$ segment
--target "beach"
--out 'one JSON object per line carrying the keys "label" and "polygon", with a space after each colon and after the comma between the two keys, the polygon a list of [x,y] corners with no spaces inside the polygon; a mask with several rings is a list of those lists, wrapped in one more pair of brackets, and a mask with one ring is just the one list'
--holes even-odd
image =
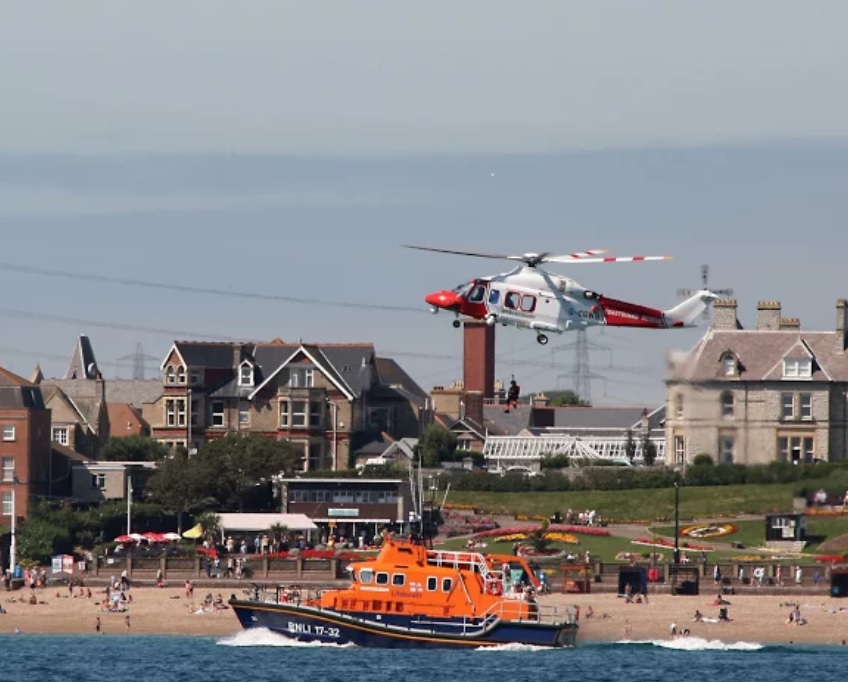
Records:
{"label": "beach", "polygon": [[[848,638],[848,601],[819,594],[766,595],[752,594],[726,596],[729,621],[718,622],[720,606],[714,603],[716,595],[674,596],[667,594],[649,595],[647,602],[631,603],[613,593],[589,594],[551,594],[540,597],[540,604],[580,608],[578,642],[601,642],[659,640],[671,638],[670,628],[673,623],[679,636],[686,630],[694,637],[725,642],[839,644]],[[241,628],[231,608],[202,607],[205,595],[221,596],[224,602],[234,593],[240,593],[240,588],[217,586],[209,588],[197,587],[192,598],[187,597],[182,587],[135,587],[127,593],[133,597],[123,612],[106,612],[101,605],[105,595],[102,587],[92,588],[92,596],[70,596],[66,587],[35,589],[37,604],[29,604],[30,589],[0,593],[0,601],[6,613],[0,614],[0,633],[14,632],[16,628],[23,633],[95,634],[98,617],[101,633],[109,635],[142,634],[225,636],[239,632]],[[786,623],[795,603],[805,623],[800,625]],[[693,620],[697,609],[705,619],[699,623]]]}

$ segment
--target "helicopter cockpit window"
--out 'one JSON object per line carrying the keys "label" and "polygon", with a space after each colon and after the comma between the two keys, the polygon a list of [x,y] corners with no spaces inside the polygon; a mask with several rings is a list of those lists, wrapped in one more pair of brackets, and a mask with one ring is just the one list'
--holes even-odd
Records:
{"label": "helicopter cockpit window", "polygon": [[477,286],[476,284],[467,298],[469,302],[474,303],[480,303],[484,301],[485,297],[485,293],[486,289],[484,285],[478,284]]}
{"label": "helicopter cockpit window", "polygon": [[498,305],[500,301],[500,291],[496,289],[492,289],[490,292],[488,301],[490,305]]}
{"label": "helicopter cockpit window", "polygon": [[474,285],[473,283],[465,283],[458,286],[453,290],[458,296],[462,297],[466,297],[469,292],[470,292]]}
{"label": "helicopter cockpit window", "polygon": [[519,293],[513,292],[509,292],[506,296],[504,304],[504,308],[516,310],[520,308],[521,297]]}

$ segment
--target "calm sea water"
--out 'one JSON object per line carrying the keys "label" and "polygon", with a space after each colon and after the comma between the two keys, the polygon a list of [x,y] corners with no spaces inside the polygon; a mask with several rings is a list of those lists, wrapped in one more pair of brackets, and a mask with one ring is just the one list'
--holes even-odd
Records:
{"label": "calm sea water", "polygon": [[217,680],[263,682],[435,682],[470,675],[479,680],[530,680],[534,682],[651,680],[658,682],[677,682],[695,677],[737,682],[767,679],[771,682],[814,682],[841,679],[848,664],[848,647],[768,646],[753,644],[726,645],[695,639],[661,642],[586,644],[570,650],[547,650],[510,647],[494,650],[404,652],[298,644],[264,631],[240,633],[230,638],[97,635],[66,636],[13,634],[0,636],[0,681],[83,682],[106,680],[110,682],[213,682]]}

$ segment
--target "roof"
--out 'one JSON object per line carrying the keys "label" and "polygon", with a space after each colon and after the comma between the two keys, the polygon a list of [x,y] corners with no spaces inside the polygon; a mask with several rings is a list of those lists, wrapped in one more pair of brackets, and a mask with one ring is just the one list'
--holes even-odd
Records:
{"label": "roof", "polygon": [[12,387],[33,386],[32,382],[1,367],[0,368],[0,387]]}
{"label": "roof", "polygon": [[110,429],[110,436],[117,437],[132,435],[138,435],[144,430],[149,428],[149,425],[134,407],[126,403],[107,403],[107,407]]}
{"label": "roof", "polygon": [[64,379],[96,379],[98,370],[91,342],[87,336],[81,334],[78,338],[74,346],[65,375]]}
{"label": "roof", "polygon": [[528,405],[520,405],[516,408],[512,408],[507,414],[503,405],[484,405],[483,411],[484,415],[484,421],[492,423],[498,432],[505,435],[515,435],[529,427],[533,408]]}
{"label": "roof", "polygon": [[55,442],[51,442],[51,449],[53,453],[63,456],[75,463],[83,464],[96,461],[68,447]]}
{"label": "roof", "polygon": [[101,429],[100,419],[102,407],[105,403],[102,392],[105,386],[105,382],[86,379],[46,379],[41,384],[45,402],[49,402],[61,393],[80,417],[82,421],[89,426],[94,433],[99,433]]}
{"label": "roof", "polygon": [[234,531],[247,531],[266,532],[273,526],[278,524],[284,526],[290,530],[299,531],[316,530],[317,526],[304,514],[269,513],[218,513],[219,523],[223,533]]}
{"label": "roof", "polygon": [[423,406],[424,403],[429,400],[430,395],[418,385],[393,358],[376,357],[376,366],[379,383],[384,386],[390,387],[400,392],[403,396],[416,402]]}
{"label": "roof", "polygon": [[153,403],[163,395],[163,388],[161,379],[110,379],[104,382],[105,394],[107,403],[122,403],[131,405],[138,410],[146,403]]}
{"label": "roof", "polygon": [[[790,330],[710,330],[689,353],[677,353],[670,358],[668,381],[709,381],[720,380],[733,381],[739,378],[751,381],[783,380],[781,361],[785,358],[814,357],[812,381],[827,381],[848,382],[848,355],[843,348],[841,333],[826,331],[806,331],[794,329]],[[727,352],[733,353],[738,360],[739,376],[723,376],[721,361]]]}

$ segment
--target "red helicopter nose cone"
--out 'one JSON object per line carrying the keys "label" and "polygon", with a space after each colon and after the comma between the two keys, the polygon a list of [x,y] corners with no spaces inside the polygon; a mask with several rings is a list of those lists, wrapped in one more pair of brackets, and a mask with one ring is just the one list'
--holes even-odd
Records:
{"label": "red helicopter nose cone", "polygon": [[440,291],[429,294],[425,298],[425,302],[432,306],[439,308],[447,308],[458,305],[459,301],[459,297],[454,292],[446,291]]}

